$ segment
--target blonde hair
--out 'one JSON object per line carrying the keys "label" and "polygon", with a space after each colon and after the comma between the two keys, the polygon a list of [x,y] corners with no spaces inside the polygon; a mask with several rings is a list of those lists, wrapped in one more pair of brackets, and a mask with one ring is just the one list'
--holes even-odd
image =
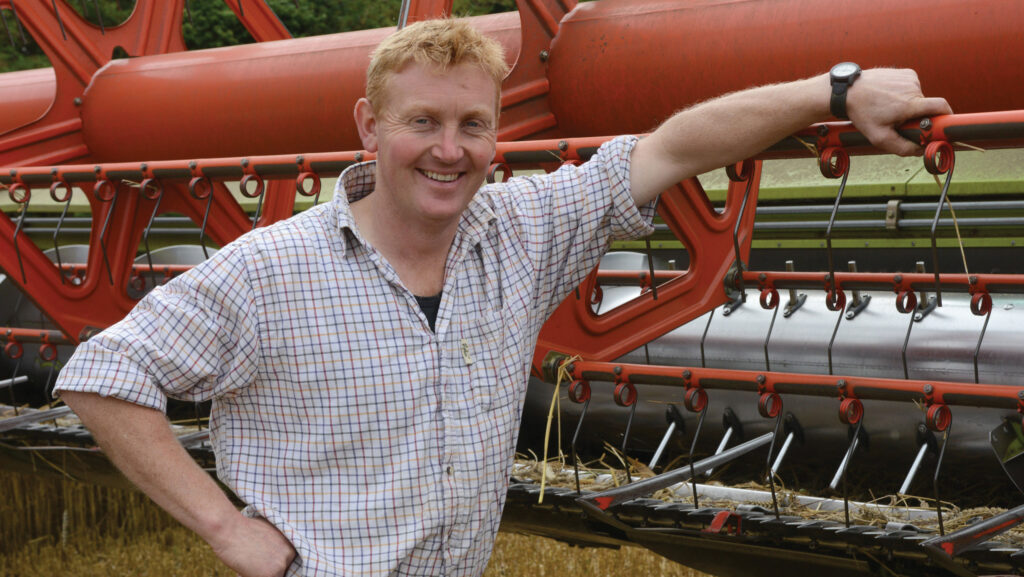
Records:
{"label": "blonde hair", "polygon": [[399,71],[410,62],[445,70],[452,66],[467,63],[478,64],[482,70],[493,78],[498,87],[509,70],[504,58],[504,52],[500,43],[484,35],[463,20],[453,19],[436,19],[417,22],[409,25],[388,37],[373,51],[367,73],[366,96],[376,112],[385,101],[385,87],[388,76]]}

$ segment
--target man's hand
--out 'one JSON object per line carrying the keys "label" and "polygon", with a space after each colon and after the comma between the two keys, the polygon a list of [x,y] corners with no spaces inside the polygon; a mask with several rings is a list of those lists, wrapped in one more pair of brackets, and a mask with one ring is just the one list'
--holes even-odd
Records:
{"label": "man's hand", "polygon": [[862,75],[849,89],[847,100],[848,113],[855,126],[879,149],[902,156],[922,155],[923,150],[918,144],[900,136],[895,130],[898,126],[912,119],[943,114],[951,114],[952,110],[944,98],[923,98],[917,73],[909,69],[897,69],[877,68],[863,71]]}
{"label": "man's hand", "polygon": [[282,577],[296,556],[296,552],[292,545],[277,528],[264,519],[248,518],[240,515],[209,541],[217,557],[241,577]]}

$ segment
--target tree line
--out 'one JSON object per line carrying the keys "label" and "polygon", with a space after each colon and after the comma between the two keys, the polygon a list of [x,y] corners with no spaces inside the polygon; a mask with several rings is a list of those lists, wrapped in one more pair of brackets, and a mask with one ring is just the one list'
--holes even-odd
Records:
{"label": "tree line", "polygon": [[[340,32],[394,26],[400,13],[401,0],[265,0],[294,38]],[[236,0],[186,0],[183,33],[186,45],[191,50],[235,45],[255,42],[226,3]],[[11,11],[3,10],[0,14],[5,32],[0,32],[0,71],[8,71],[50,67],[49,61],[27,32],[20,26]],[[71,9],[95,25],[113,27],[123,22],[131,15],[135,2],[131,0],[57,0],[58,10]],[[516,10],[515,0],[453,0],[453,12],[458,16],[478,15]]]}

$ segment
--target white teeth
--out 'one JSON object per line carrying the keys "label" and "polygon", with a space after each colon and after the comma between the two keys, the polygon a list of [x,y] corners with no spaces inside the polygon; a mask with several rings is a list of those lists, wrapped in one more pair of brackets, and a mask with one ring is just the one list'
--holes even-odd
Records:
{"label": "white teeth", "polygon": [[422,173],[429,178],[442,182],[452,182],[458,179],[459,175],[458,173],[450,174],[443,174],[430,171],[422,170]]}

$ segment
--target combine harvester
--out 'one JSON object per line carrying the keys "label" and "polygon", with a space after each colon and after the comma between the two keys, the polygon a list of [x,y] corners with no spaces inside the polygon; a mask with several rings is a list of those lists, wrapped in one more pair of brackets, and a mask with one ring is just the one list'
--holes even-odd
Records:
{"label": "combine harvester", "polygon": [[[475,17],[475,24],[504,43],[513,72],[504,82],[496,177],[586,160],[609,135],[645,132],[678,108],[731,90],[819,73],[838,61],[915,68],[927,93],[947,97],[957,115],[916,120],[900,130],[927,147],[924,159],[880,156],[847,122],[814,125],[741,164],[682,183],[660,197],[657,233],[647,241],[617,246],[546,324],[538,343],[520,438],[521,452],[541,455],[551,397],[561,395],[561,461],[518,465],[510,485],[505,528],[593,546],[641,545],[687,565],[719,575],[787,575],[799,570],[839,575],[955,575],[1022,574],[1024,541],[1012,530],[1024,516],[1019,488],[1024,487],[1024,300],[1024,268],[1016,245],[1024,219],[1024,79],[1024,5],[1019,0],[810,2],[803,0],[518,0],[519,13]],[[245,231],[275,222],[321,200],[328,180],[363,158],[350,111],[362,90],[367,54],[391,29],[293,39],[262,0],[226,0],[259,44],[187,53],[181,35],[184,1],[139,0],[130,19],[115,27],[90,25],[66,0],[0,0],[0,11],[15,43],[24,30],[46,51],[54,69],[0,75],[0,181],[5,188],[0,223],[0,400],[0,458],[5,468],[32,470],[46,450],[60,450],[65,471],[96,482],[122,483],[66,408],[49,406],[49,388],[75,345],[124,316],[146,291],[184,271]],[[196,422],[180,438],[203,465],[213,464],[201,407],[181,403],[171,408],[174,420]],[[635,465],[633,482],[573,465],[600,457],[607,443],[626,462],[649,463],[659,476]],[[449,12],[451,0],[415,0],[406,5],[410,21]],[[555,489],[524,479],[532,467],[570,481]]]}

